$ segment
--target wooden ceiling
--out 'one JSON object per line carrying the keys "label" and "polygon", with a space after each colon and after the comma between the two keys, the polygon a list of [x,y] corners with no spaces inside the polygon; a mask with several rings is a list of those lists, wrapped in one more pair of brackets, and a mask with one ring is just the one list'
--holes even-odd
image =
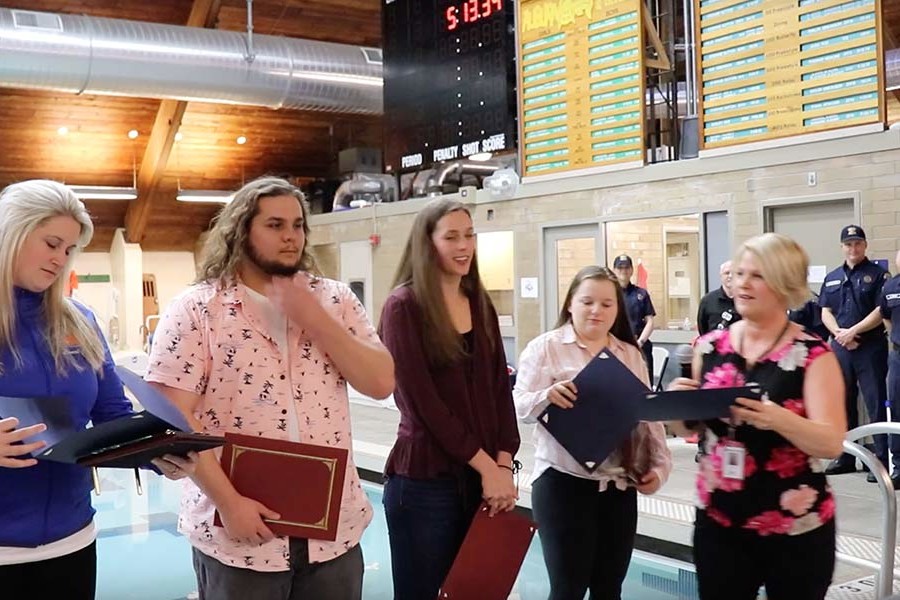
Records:
{"label": "wooden ceiling", "polygon": [[[236,189],[243,182],[264,174],[277,174],[305,180],[336,175],[337,152],[353,146],[381,147],[381,118],[377,117],[199,103],[0,89],[0,186],[30,178],[52,178],[72,184],[132,186],[135,169],[139,172],[139,201],[86,201],[97,228],[90,250],[107,251],[116,228],[127,226],[128,236],[147,250],[193,250],[197,237],[207,228],[219,205],[175,202],[176,189]],[[253,0],[254,34],[278,35],[356,45],[381,47],[380,0]],[[211,26],[240,32],[246,29],[246,0],[0,0],[2,7],[182,25]],[[167,122],[181,120],[181,140],[173,143]],[[126,134],[134,128],[141,134],[133,141]],[[245,145],[235,143],[239,135],[248,138]],[[59,127],[69,128],[66,136],[58,133]]]}
{"label": "wooden ceiling", "polygon": [[[104,185],[132,185],[134,166],[142,173],[139,202],[87,201],[97,227],[90,250],[107,251],[116,228],[123,227],[148,250],[190,250],[215,213],[218,206],[175,202],[175,193],[179,185],[184,189],[233,189],[258,175],[274,173],[304,179],[334,175],[337,151],[354,146],[381,147],[381,118],[210,104],[162,102],[158,100],[66,94],[0,89],[0,187],[28,178],[47,177],[75,184]],[[254,0],[254,29],[257,34],[278,35],[376,47],[381,47],[380,0]],[[0,0],[3,7],[184,25],[190,20],[222,29],[244,32],[246,24],[246,0]],[[882,0],[886,47],[900,48],[900,1]],[[180,116],[182,140],[173,145],[165,126],[155,125],[158,115]],[[126,136],[131,128],[141,133],[135,141]],[[157,170],[147,169],[144,161],[165,167]],[[234,140],[245,135],[248,143],[238,146]],[[62,137],[56,131],[65,126],[70,132]],[[156,176],[148,182],[147,172]]]}

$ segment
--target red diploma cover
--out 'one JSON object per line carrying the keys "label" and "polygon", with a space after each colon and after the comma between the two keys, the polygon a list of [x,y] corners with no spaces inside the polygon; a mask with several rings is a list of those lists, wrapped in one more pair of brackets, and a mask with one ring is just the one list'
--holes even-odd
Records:
{"label": "red diploma cover", "polygon": [[474,598],[481,600],[506,600],[512,589],[537,527],[535,523],[514,510],[489,517],[488,507],[484,503],[476,514],[450,570],[438,594],[438,600],[470,600]]}
{"label": "red diploma cover", "polygon": [[[279,520],[264,520],[275,535],[332,541],[336,540],[340,509],[348,458],[348,449],[291,442],[258,437],[226,433],[221,465],[226,475],[240,494],[258,501],[281,515]],[[217,510],[213,521],[216,526],[223,526]]]}

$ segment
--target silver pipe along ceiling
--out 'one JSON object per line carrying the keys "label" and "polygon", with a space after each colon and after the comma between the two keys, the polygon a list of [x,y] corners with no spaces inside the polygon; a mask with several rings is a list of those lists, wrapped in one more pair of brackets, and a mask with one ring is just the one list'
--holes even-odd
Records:
{"label": "silver pipe along ceiling", "polygon": [[0,86],[62,92],[168,99],[361,114],[381,114],[383,109],[381,51],[377,49],[276,36],[254,35],[251,56],[245,33],[122,20],[0,8]]}

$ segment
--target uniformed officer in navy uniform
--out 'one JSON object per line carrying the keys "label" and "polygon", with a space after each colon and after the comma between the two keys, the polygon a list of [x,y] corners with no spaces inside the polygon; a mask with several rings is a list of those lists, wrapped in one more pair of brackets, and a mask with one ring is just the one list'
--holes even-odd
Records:
{"label": "uniformed officer in navy uniform", "polygon": [[[888,364],[888,399],[891,409],[891,421],[900,423],[900,274],[898,274],[885,283],[881,297],[880,309],[882,317],[890,324],[890,344]],[[900,489],[900,435],[889,436],[891,451],[893,455],[893,468],[891,477],[895,490]],[[900,251],[895,259],[895,265],[900,273]]]}
{"label": "uniformed officer in navy uniform", "polygon": [[790,320],[803,326],[807,331],[815,334],[824,340],[828,340],[831,335],[829,331],[822,321],[822,310],[819,304],[819,296],[813,292],[813,297],[799,308],[790,310],[788,314]]}
{"label": "uniformed officer in navy uniform", "polygon": [[[845,259],[845,264],[827,274],[822,286],[819,301],[822,311],[822,321],[832,335],[831,345],[840,364],[846,388],[845,402],[849,430],[859,425],[857,405],[857,392],[861,389],[870,420],[876,422],[885,420],[887,361],[888,352],[880,306],[883,286],[890,276],[886,270],[866,258],[867,243],[864,230],[857,225],[848,225],[841,230],[840,239]],[[826,474],[855,472],[855,459],[846,453],[827,466]],[[875,454],[888,468],[886,436],[880,435],[875,438]],[[874,482],[875,478],[871,472],[868,480]]]}
{"label": "uniformed officer in navy uniform", "polygon": [[727,261],[721,264],[719,272],[721,283],[721,287],[708,293],[701,299],[698,311],[697,326],[699,334],[703,335],[715,329],[725,329],[741,318],[734,305],[732,287],[731,261]]}
{"label": "uniformed officer in navy uniform", "polygon": [[625,304],[630,323],[638,344],[644,355],[648,368],[651,384],[655,383],[653,379],[653,368],[652,343],[649,338],[654,328],[653,318],[656,314],[648,291],[631,283],[631,278],[634,272],[632,259],[627,255],[622,254],[614,259],[613,268],[624,294]]}

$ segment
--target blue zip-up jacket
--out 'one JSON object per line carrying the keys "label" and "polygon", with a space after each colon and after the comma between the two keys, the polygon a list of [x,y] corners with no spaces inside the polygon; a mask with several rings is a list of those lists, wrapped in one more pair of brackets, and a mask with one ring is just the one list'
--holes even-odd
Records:
{"label": "blue zip-up jacket", "polygon": [[[8,348],[0,348],[0,396],[15,397],[34,397],[61,396],[69,399],[76,426],[83,429],[90,421],[99,423],[132,413],[132,405],[125,395],[108,348],[101,373],[92,370],[86,360],[81,361],[84,370],[79,371],[70,367],[64,377],[58,376],[49,347],[43,337],[42,295],[16,288],[15,295],[17,319],[14,341],[22,359],[22,366],[18,369]],[[0,467],[0,546],[35,547],[60,540],[82,529],[92,520],[94,512],[90,502],[91,480],[89,468],[47,461],[40,461],[35,466],[17,469]],[[80,304],[76,306],[94,322],[93,314]]]}

